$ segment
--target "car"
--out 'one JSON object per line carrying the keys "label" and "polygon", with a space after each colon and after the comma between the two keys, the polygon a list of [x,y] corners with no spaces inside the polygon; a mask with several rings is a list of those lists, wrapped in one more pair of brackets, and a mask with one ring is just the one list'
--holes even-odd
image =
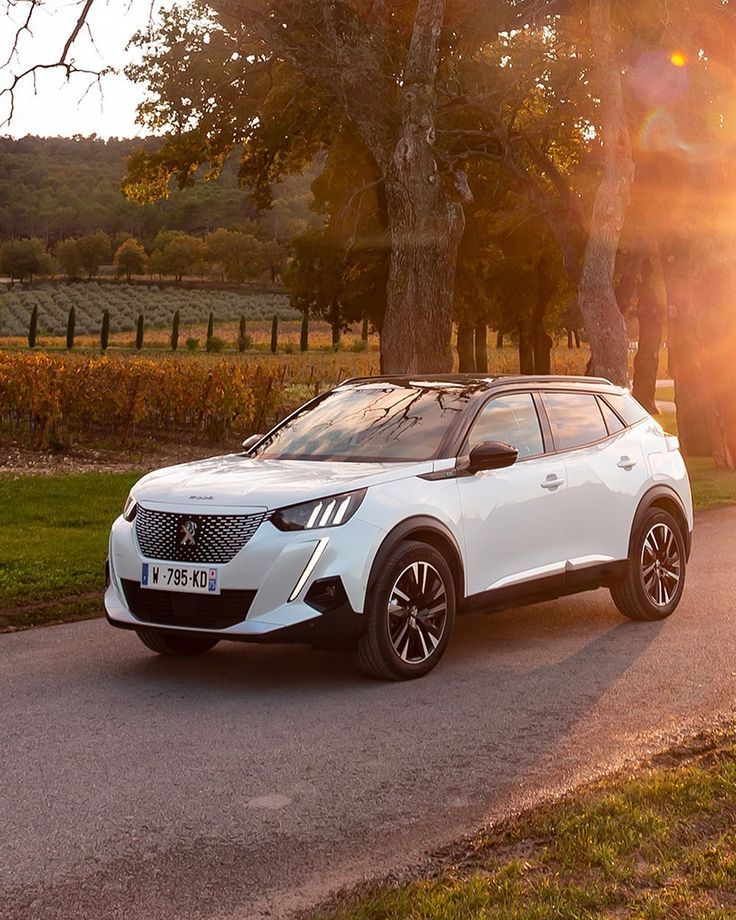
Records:
{"label": "car", "polygon": [[314,648],[350,648],[359,667],[376,678],[400,680],[424,676],[439,663],[450,641],[456,616],[465,611],[507,608],[606,586],[618,611],[634,620],[660,620],[670,615],[681,601],[692,540],[693,517],[690,485],[677,438],[668,434],[627,391],[602,378],[457,375],[355,377],[314,398],[266,433],[245,440],[242,452],[150,472],[134,486],[110,534],[105,601],[109,624],[136,632],[146,647],[163,655],[186,656],[204,653],[223,640],[310,643]]}

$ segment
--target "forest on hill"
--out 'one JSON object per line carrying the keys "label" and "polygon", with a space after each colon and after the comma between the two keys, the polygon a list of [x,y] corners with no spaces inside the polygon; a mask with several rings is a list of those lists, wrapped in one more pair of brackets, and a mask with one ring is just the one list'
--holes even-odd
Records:
{"label": "forest on hill", "polygon": [[[258,215],[248,190],[240,187],[237,178],[238,156],[231,157],[218,179],[195,184],[182,190],[173,188],[168,199],[144,205],[127,200],[121,192],[121,183],[126,171],[126,160],[136,149],[154,150],[160,142],[156,138],[104,140],[96,137],[47,138],[29,136],[19,139],[0,137],[0,238],[37,237],[50,247],[63,239],[82,236],[101,230],[111,236],[129,235],[144,240],[153,239],[159,231],[178,230],[195,235],[203,235],[217,228],[235,230]],[[309,209],[311,175],[288,178],[274,189],[274,207],[259,219],[264,232],[273,238],[283,239],[291,235],[289,228],[301,221],[307,222],[315,217]]]}

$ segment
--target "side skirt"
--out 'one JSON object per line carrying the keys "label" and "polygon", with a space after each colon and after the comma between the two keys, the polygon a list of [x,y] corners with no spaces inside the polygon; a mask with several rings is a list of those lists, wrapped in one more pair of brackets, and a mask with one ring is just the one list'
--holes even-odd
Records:
{"label": "side skirt", "polygon": [[488,612],[533,604],[604,587],[609,587],[623,575],[627,564],[626,559],[622,561],[568,571],[562,574],[542,578],[504,588],[482,592],[466,598],[461,605],[461,613],[483,611]]}

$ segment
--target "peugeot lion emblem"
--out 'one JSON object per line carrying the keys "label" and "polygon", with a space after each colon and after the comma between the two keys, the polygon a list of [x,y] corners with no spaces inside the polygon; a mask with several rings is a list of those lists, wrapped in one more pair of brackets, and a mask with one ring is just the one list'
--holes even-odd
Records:
{"label": "peugeot lion emblem", "polygon": [[196,546],[195,533],[196,533],[197,525],[194,521],[189,520],[181,523],[179,529],[179,545],[182,546],[188,546],[186,545]]}

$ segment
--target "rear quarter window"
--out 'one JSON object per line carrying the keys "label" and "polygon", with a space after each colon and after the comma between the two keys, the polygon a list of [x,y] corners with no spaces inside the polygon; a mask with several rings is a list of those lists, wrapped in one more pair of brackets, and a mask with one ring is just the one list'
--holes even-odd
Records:
{"label": "rear quarter window", "polygon": [[607,393],[604,398],[621,418],[625,421],[627,425],[632,425],[647,418],[648,414],[635,398],[628,393],[611,395]]}

